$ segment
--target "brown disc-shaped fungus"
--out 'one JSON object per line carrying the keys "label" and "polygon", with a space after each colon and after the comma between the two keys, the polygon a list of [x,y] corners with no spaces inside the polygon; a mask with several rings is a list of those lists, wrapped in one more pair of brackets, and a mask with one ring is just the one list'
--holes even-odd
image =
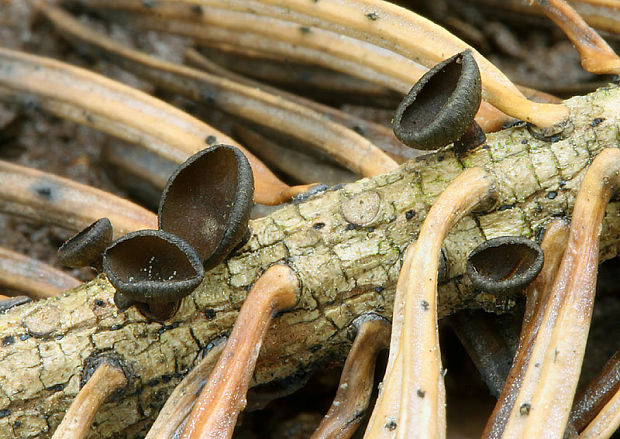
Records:
{"label": "brown disc-shaped fungus", "polygon": [[481,101],[481,82],[479,69],[470,50],[466,50],[447,59],[431,68],[413,87],[397,108],[393,121],[394,134],[404,143],[416,149],[435,150],[462,139],[463,146],[470,148],[477,146],[486,140],[482,131],[473,121]]}
{"label": "brown disc-shaped fungus", "polygon": [[57,255],[58,259],[63,265],[76,268],[81,267],[90,266],[98,270],[101,270],[102,256],[105,250],[112,241],[113,235],[113,228],[109,218],[101,218],[64,242],[58,250]]}
{"label": "brown disc-shaped fungus", "polygon": [[503,236],[486,241],[474,249],[469,255],[467,261],[467,273],[475,288],[492,294],[501,293],[511,293],[524,288],[537,276],[543,265],[544,257],[540,246],[533,241],[519,236]]}
{"label": "brown disc-shaped fungus", "polygon": [[199,152],[180,165],[170,178],[162,194],[158,212],[160,229],[178,235],[196,249],[206,269],[212,268],[223,260],[244,238],[248,233],[248,222],[252,205],[254,187],[251,167],[243,154],[236,148],[226,145],[218,145]]}
{"label": "brown disc-shaped fungus", "polygon": [[117,240],[105,251],[103,259],[103,268],[109,280],[121,296],[147,306],[140,307],[142,311],[159,320],[165,320],[175,312],[179,302],[199,285],[205,273],[199,256],[192,247],[176,235],[160,230],[141,230],[127,235]]}

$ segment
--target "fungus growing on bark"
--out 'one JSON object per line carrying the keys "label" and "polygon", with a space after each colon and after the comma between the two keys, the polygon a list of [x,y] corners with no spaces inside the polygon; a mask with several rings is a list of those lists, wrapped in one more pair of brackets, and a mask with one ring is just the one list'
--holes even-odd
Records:
{"label": "fungus growing on bark", "polygon": [[404,143],[415,148],[425,150],[435,150],[459,140],[463,149],[475,148],[486,140],[486,136],[474,120],[481,101],[481,82],[479,70],[470,49],[446,59],[435,66],[420,78],[398,106],[393,119],[394,134]]}
{"label": "fungus growing on bark", "polygon": [[95,371],[78,393],[51,439],[80,439],[86,436],[94,417],[102,403],[115,391],[127,385],[127,379],[122,369],[108,361],[103,360],[97,367]]}
{"label": "fungus growing on bark", "polygon": [[158,213],[160,229],[178,236],[194,247],[202,260],[205,269],[212,268],[220,262],[249,235],[248,224],[253,197],[254,187],[251,167],[244,154],[235,147],[224,145],[217,145],[195,154],[177,168],[170,178],[162,194]]}
{"label": "fungus growing on bark", "polygon": [[127,235],[115,241],[105,252],[103,258],[103,269],[112,285],[116,288],[120,297],[115,297],[115,302],[125,299],[125,303],[116,303],[122,309],[128,305],[127,299],[136,303],[145,314],[158,320],[165,320],[175,313],[181,300],[199,285],[204,275],[204,270],[199,256],[193,247],[175,235],[161,230],[141,230]]}
{"label": "fungus growing on bark", "polygon": [[329,410],[313,434],[311,439],[346,439],[352,436],[361,422],[368,407],[374,383],[373,379],[376,359],[379,353],[389,346],[390,333],[391,325],[382,317],[372,314],[359,316],[353,323],[357,331],[356,337],[347,357],[341,376],[337,393]]}
{"label": "fungus growing on bark", "polygon": [[101,271],[103,254],[105,250],[111,242],[113,237],[113,228],[109,218],[101,218],[64,242],[58,250],[57,255],[58,259],[63,265],[75,268],[90,266],[94,268],[98,271]]}
{"label": "fungus growing on bark", "polygon": [[246,406],[246,395],[264,336],[275,313],[291,307],[297,302],[300,289],[299,279],[292,269],[284,265],[274,265],[264,272],[251,289],[241,308],[230,336],[214,370],[195,404],[182,436],[183,439],[196,439],[206,437],[231,438],[239,412]]}
{"label": "fungus growing on bark", "polygon": [[538,244],[531,240],[518,236],[503,236],[485,241],[474,249],[468,256],[466,269],[467,273],[475,288],[491,294],[505,293],[509,294],[524,288],[536,277],[542,268],[544,260],[543,252]]}

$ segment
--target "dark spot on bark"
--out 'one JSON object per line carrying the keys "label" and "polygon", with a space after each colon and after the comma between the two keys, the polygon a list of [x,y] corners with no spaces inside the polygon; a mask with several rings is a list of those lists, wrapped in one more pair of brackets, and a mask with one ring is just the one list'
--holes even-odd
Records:
{"label": "dark spot on bark", "polygon": [[521,144],[528,144],[528,140],[526,139],[522,139],[521,142]]}
{"label": "dark spot on bark", "polygon": [[369,227],[368,230],[368,232],[374,232],[374,227]]}
{"label": "dark spot on bark", "polygon": [[483,149],[489,149],[489,145],[486,143],[485,143],[480,147]]}
{"label": "dark spot on bark", "polygon": [[217,94],[214,90],[206,89],[202,90],[200,94],[200,98],[208,104],[212,105],[216,103],[217,98]]}
{"label": "dark spot on bark", "polygon": [[13,336],[7,336],[2,339],[2,346],[8,346],[14,343],[15,341],[15,337]]}
{"label": "dark spot on bark", "polygon": [[553,362],[555,363],[557,360],[559,354],[559,350],[555,349],[554,354],[554,358]]}
{"label": "dark spot on bark", "polygon": [[562,135],[560,134],[552,136],[551,135],[550,142],[553,143],[557,142],[561,140],[562,140]]}
{"label": "dark spot on bark", "polygon": [[61,340],[65,337],[64,336],[63,334],[59,334],[55,336],[55,340]]}
{"label": "dark spot on bark", "polygon": [[384,289],[384,287],[380,286],[376,286],[378,287],[374,287],[376,288],[374,289],[376,293],[381,293]]}
{"label": "dark spot on bark", "polygon": [[201,15],[203,14],[202,6],[198,5],[193,5],[195,6],[192,6],[191,10],[194,14]]}
{"label": "dark spot on bark", "polygon": [[416,215],[415,211],[411,210],[407,210],[405,214],[407,220],[411,220]]}
{"label": "dark spot on bark", "polygon": [[551,200],[555,199],[557,195],[557,191],[551,191],[547,193],[547,198]]}
{"label": "dark spot on bark", "polygon": [[535,363],[534,367],[537,367],[537,369],[540,365],[540,363]]}
{"label": "dark spot on bark", "polygon": [[30,338],[31,336],[28,334],[24,334],[20,335],[20,340],[23,341],[24,341]]}
{"label": "dark spot on bark", "polygon": [[376,12],[372,12],[367,14],[366,15],[366,16],[369,20],[374,21],[376,21],[379,17],[379,16]]}
{"label": "dark spot on bark", "polygon": [[568,183],[564,180],[560,180],[559,182],[559,186],[562,188]]}
{"label": "dark spot on bark", "polygon": [[444,159],[444,155],[438,155],[437,158],[437,162],[442,162]]}
{"label": "dark spot on bark", "polygon": [[522,416],[526,416],[529,415],[531,407],[531,404],[527,403],[525,403],[521,405],[519,409],[520,413]]}
{"label": "dark spot on bark", "polygon": [[94,304],[96,305],[94,306],[100,307],[104,307],[106,305],[104,301],[99,299],[98,299],[96,300],[95,300]]}
{"label": "dark spot on bark", "polygon": [[307,34],[311,33],[311,28],[307,26],[300,26],[299,29],[302,34]]}
{"label": "dark spot on bark", "polygon": [[591,123],[591,127],[595,127],[602,123],[605,119],[606,118],[596,117],[598,118],[594,118]]}
{"label": "dark spot on bark", "polygon": [[119,330],[121,327],[121,325],[115,324],[110,327],[110,330],[114,331],[115,330]]}
{"label": "dark spot on bark", "polygon": [[320,344],[316,344],[318,345],[311,346],[309,349],[311,353],[315,353],[316,352],[322,348],[322,345]]}
{"label": "dark spot on bark", "polygon": [[385,424],[385,428],[389,430],[390,431],[394,431],[397,427],[397,423],[394,421],[392,420]]}
{"label": "dark spot on bark", "polygon": [[60,383],[46,388],[46,390],[53,392],[59,392],[65,389],[65,384],[64,383]]}
{"label": "dark spot on bark", "polygon": [[356,229],[355,225],[351,224],[347,225],[346,229],[349,230],[354,230]]}
{"label": "dark spot on bark", "polygon": [[428,311],[428,310],[430,306],[430,304],[425,300],[424,299],[421,303],[421,305],[424,311]]}
{"label": "dark spot on bark", "polygon": [[18,420],[19,421],[15,421],[13,425],[14,428],[18,428],[22,426],[22,422]]}
{"label": "dark spot on bark", "polygon": [[213,145],[217,140],[216,136],[212,135],[206,136],[205,143],[209,145]]}
{"label": "dark spot on bark", "polygon": [[3,418],[9,416],[11,414],[11,410],[7,409],[3,409],[5,410],[0,410],[0,418]]}
{"label": "dark spot on bark", "polygon": [[216,314],[215,310],[211,309],[207,309],[204,311],[205,317],[209,320],[215,318]]}
{"label": "dark spot on bark", "polygon": [[147,384],[148,386],[153,387],[159,384],[160,382],[160,380],[156,378],[155,379],[151,379]]}
{"label": "dark spot on bark", "polygon": [[357,124],[356,123],[353,127],[352,125],[352,130],[361,135],[364,135],[366,131],[366,130],[365,126]]}
{"label": "dark spot on bark", "polygon": [[314,224],[313,225],[312,227],[316,230],[319,230],[323,228],[325,225],[326,224],[322,222],[319,222]]}
{"label": "dark spot on bark", "polygon": [[423,398],[425,397],[425,393],[426,393],[424,390],[420,389],[418,389],[417,392],[418,397]]}
{"label": "dark spot on bark", "polygon": [[94,124],[94,119],[91,114],[87,113],[86,114],[86,118],[89,123]]}
{"label": "dark spot on bark", "polygon": [[167,383],[171,381],[172,380],[172,376],[168,375],[163,375],[161,378],[161,382],[163,383]]}
{"label": "dark spot on bark", "polygon": [[515,204],[512,204],[508,205],[507,204],[500,206],[498,209],[498,211],[503,211],[511,209],[515,207]]}
{"label": "dark spot on bark", "polygon": [[154,6],[154,2],[151,0],[142,0],[142,3],[144,7],[148,8],[152,8]]}
{"label": "dark spot on bark", "polygon": [[52,189],[49,185],[43,184],[39,185],[34,186],[33,191],[36,195],[49,201],[53,201],[53,193]]}

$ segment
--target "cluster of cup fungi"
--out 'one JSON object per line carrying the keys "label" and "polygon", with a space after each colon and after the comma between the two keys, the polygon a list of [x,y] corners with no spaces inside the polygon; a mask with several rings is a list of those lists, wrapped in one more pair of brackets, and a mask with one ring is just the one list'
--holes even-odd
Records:
{"label": "cluster of cup fungi", "polygon": [[[514,235],[488,240],[475,249],[467,259],[467,275],[476,289],[490,293],[523,291],[526,298],[525,314],[516,355],[509,371],[497,387],[498,402],[486,426],[483,437],[598,438],[609,437],[620,423],[620,399],[617,355],[573,404],[591,316],[598,258],[598,237],[605,206],[620,184],[620,151],[607,148],[596,157],[585,174],[569,224],[557,218],[548,224],[540,244]],[[369,406],[376,353],[389,347],[389,356],[383,383],[366,431],[365,438],[446,437],[445,394],[437,328],[437,285],[441,280],[441,250],[443,239],[453,225],[470,212],[492,206],[495,196],[495,176],[480,167],[465,169],[436,200],[427,215],[417,240],[406,249],[396,290],[392,325],[378,315],[361,315],[354,323],[358,332],[345,365],[334,402],[312,438],[349,438]],[[256,173],[243,152],[232,146],[218,145],[195,154],[174,171],[163,190],[158,211],[158,230],[136,230],[113,241],[112,223],[103,217],[68,241],[59,249],[59,259],[68,266],[90,266],[103,271],[116,290],[114,301],[121,311],[135,305],[149,318],[163,321],[174,315],[181,299],[197,288],[206,271],[220,263],[246,239]],[[213,369],[200,362],[172,393],[147,437],[231,437],[239,413],[245,406],[245,397],[263,338],[275,313],[296,305],[300,288],[299,279],[290,267],[276,264],[266,270],[251,288],[226,343],[209,352],[220,357]],[[452,143],[460,155],[485,143],[485,136],[475,120],[482,98],[481,74],[471,51],[466,50],[443,61],[424,74],[397,108],[393,123],[396,136],[404,143],[420,150],[436,150]],[[82,437],[97,408],[111,391],[127,383],[121,369],[116,364],[101,364],[80,392],[53,437]],[[608,72],[584,53],[599,42],[566,8],[560,0],[544,3],[551,18],[568,17],[578,24],[566,31],[577,41],[589,38],[593,45],[577,45],[593,70]],[[570,127],[564,107],[559,106],[531,121],[555,129],[554,136]],[[277,186],[275,195],[263,199],[280,200],[306,189]],[[95,390],[98,380],[107,381],[108,391]],[[47,9],[52,19],[64,20],[52,9]],[[615,69],[619,68],[617,58],[609,58]],[[384,159],[382,166],[389,168],[391,163]],[[374,173],[363,165],[359,170]],[[507,104],[519,107],[517,100]]]}

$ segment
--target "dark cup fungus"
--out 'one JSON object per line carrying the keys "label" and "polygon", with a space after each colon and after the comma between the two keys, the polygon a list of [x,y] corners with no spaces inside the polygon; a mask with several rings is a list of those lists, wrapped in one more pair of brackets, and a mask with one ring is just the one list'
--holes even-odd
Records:
{"label": "dark cup fungus", "polygon": [[111,283],[118,290],[114,300],[121,309],[135,303],[146,314],[159,320],[164,320],[174,314],[181,300],[199,285],[204,275],[204,270],[199,256],[193,248],[179,237],[161,230],[143,230],[127,234],[114,242],[104,253],[103,262],[103,269]]}
{"label": "dark cup fungus", "polygon": [[393,120],[393,127],[396,137],[408,146],[423,150],[434,150],[460,140],[460,145],[454,145],[462,149],[474,148],[485,141],[486,137],[474,119],[481,102],[481,79],[477,64],[470,50],[466,50],[438,64],[423,75],[397,107]]}
{"label": "dark cup fungus", "polygon": [[248,225],[251,208],[253,204],[254,183],[251,167],[244,154],[236,148],[226,145],[218,145],[195,154],[177,168],[168,181],[161,198],[158,214],[160,229],[177,235],[194,247],[202,259],[205,269],[211,268],[219,263],[248,236]]}
{"label": "dark cup fungus", "polygon": [[101,267],[103,253],[112,241],[113,233],[113,228],[109,218],[101,218],[96,221],[63,243],[57,253],[58,260],[65,266],[76,268],[90,266],[100,271]]}
{"label": "dark cup fungus", "polygon": [[475,288],[490,293],[512,293],[526,287],[539,273],[543,265],[544,257],[540,246],[533,241],[519,236],[505,236],[488,240],[477,247],[469,254],[466,267],[467,273]]}

